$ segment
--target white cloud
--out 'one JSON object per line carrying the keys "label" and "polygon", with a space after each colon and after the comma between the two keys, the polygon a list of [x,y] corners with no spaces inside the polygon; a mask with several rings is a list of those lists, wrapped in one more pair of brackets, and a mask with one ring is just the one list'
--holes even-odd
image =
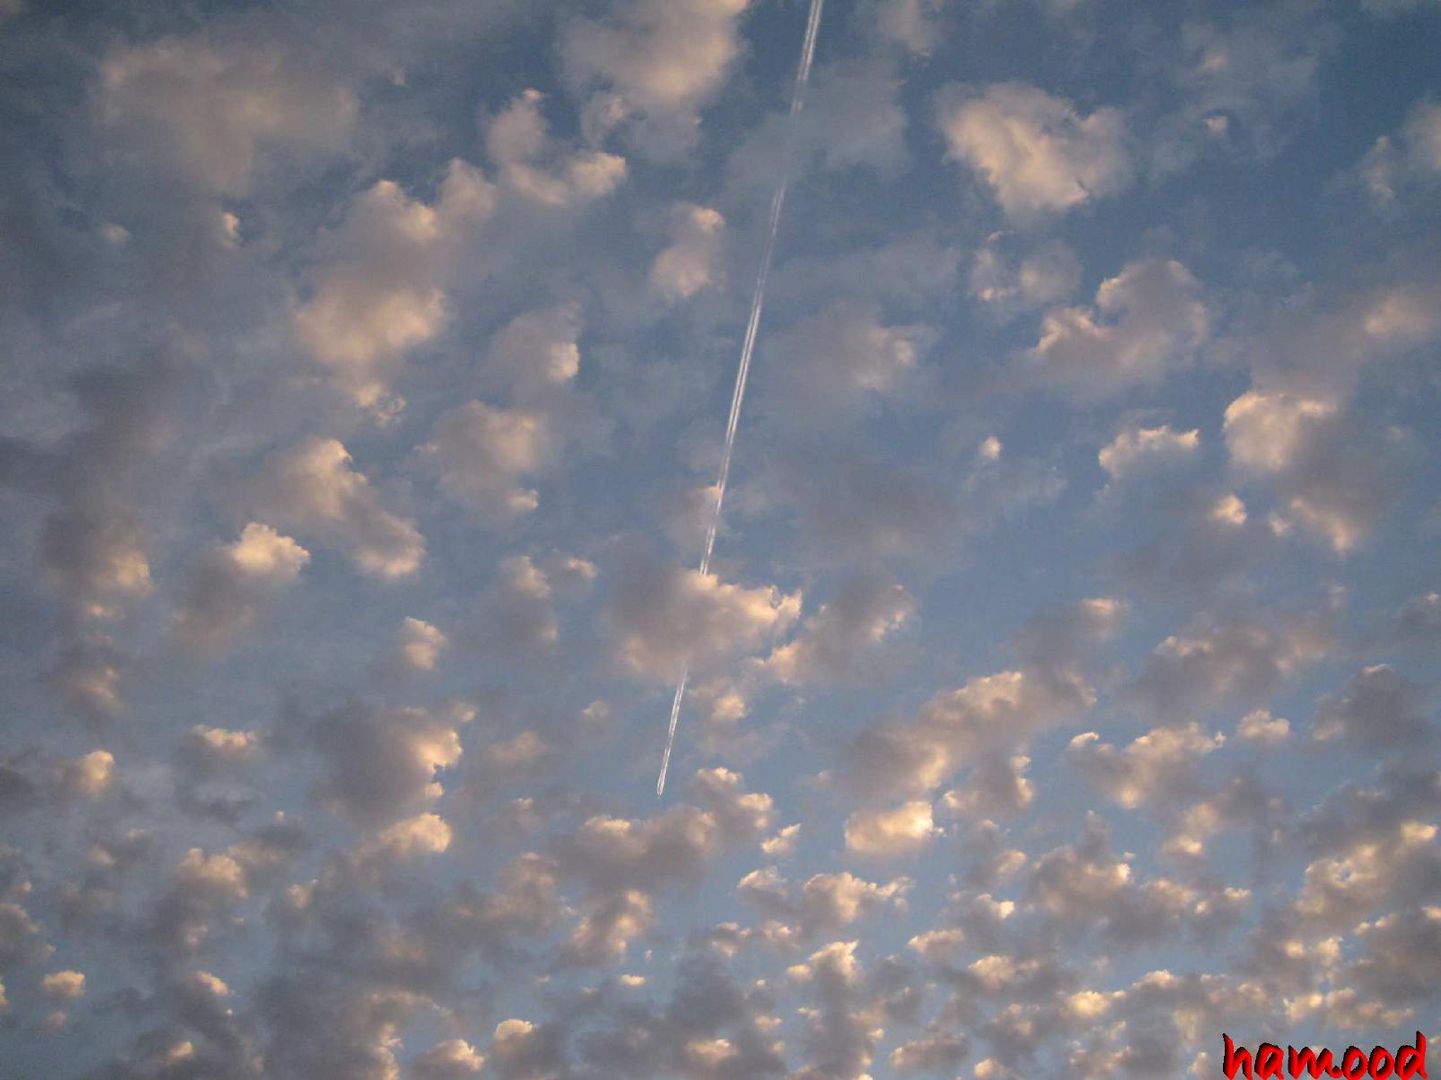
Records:
{"label": "white cloud", "polygon": [[41,979],[41,987],[46,996],[53,1000],[64,1001],[73,1001],[83,997],[86,987],[86,978],[83,972],[71,970],[49,973]]}
{"label": "white cloud", "polygon": [[1024,221],[1043,213],[1062,211],[1123,190],[1130,183],[1132,172],[1123,117],[1114,108],[1101,108],[1083,117],[1070,102],[1029,85],[1013,82],[994,84],[979,92],[952,87],[940,95],[937,120],[950,157],[962,161],[983,177],[1007,215]]}
{"label": "white cloud", "polygon": [[311,436],[285,452],[270,457],[257,487],[258,501],[265,516],[346,550],[353,563],[364,573],[388,580],[405,578],[417,572],[425,555],[425,542],[414,522],[386,510],[368,478],[354,469],[352,456],[338,440]]}
{"label": "white cloud", "polygon": [[905,895],[912,883],[906,877],[883,883],[869,882],[844,871],[838,874],[816,874],[807,879],[798,890],[771,867],[746,874],[737,884],[737,894],[765,914],[782,919],[794,920],[796,933],[807,940],[819,934],[829,934],[885,908],[904,911]]}
{"label": "white cloud", "polygon": [[668,159],[691,147],[699,129],[698,109],[717,91],[740,52],[738,22],[749,0],[624,0],[616,5],[614,18],[602,22],[579,18],[572,20],[563,33],[562,49],[567,77],[580,88],[599,87],[587,110],[602,131],[622,123],[633,127],[635,142],[649,154]]}
{"label": "white cloud", "polygon": [[671,210],[670,244],[657,255],[651,265],[649,276],[651,284],[667,299],[674,301],[687,299],[704,289],[717,283],[719,271],[717,267],[725,222],[721,214],[712,208],[682,202]]}
{"label": "white cloud", "polygon": [[411,860],[423,855],[442,853],[449,848],[453,834],[450,825],[437,814],[427,812],[396,822],[382,830],[372,841],[365,852],[367,857],[389,860]]}
{"label": "white cloud", "polygon": [[293,311],[293,329],[300,348],[325,367],[360,406],[385,415],[395,412],[399,403],[387,399],[389,385],[403,356],[439,336],[449,317],[445,287],[455,250],[470,228],[490,217],[496,203],[493,187],[478,170],[457,158],[450,162],[434,206],[409,197],[395,181],[381,180],[356,198],[343,225],[327,239],[332,258],[313,275],[312,295]]}
{"label": "white cloud", "polygon": [[1241,468],[1260,473],[1281,473],[1292,467],[1304,452],[1310,429],[1336,415],[1339,408],[1334,400],[1316,397],[1302,397],[1291,393],[1249,390],[1231,402],[1225,412],[1225,437],[1231,457]]}
{"label": "white cloud", "polygon": [[260,522],[249,522],[236,540],[212,550],[199,564],[175,619],[173,634],[179,647],[204,653],[218,653],[251,626],[268,600],[280,589],[296,580],[310,559],[310,553],[295,540]]}
{"label": "white cloud", "polygon": [[1097,458],[1102,469],[1115,481],[1130,473],[1185,458],[1194,454],[1200,443],[1199,430],[1175,431],[1168,424],[1153,428],[1135,426],[1122,429],[1111,442],[1100,450]]}
{"label": "white cloud", "polygon": [[551,137],[542,109],[545,96],[536,90],[528,88],[491,119],[486,129],[486,148],[497,165],[501,187],[541,207],[559,208],[583,204],[611,195],[627,176],[627,164],[622,156],[596,150],[568,150]]}
{"label": "white cloud", "polygon": [[442,1041],[420,1055],[410,1063],[410,1074],[413,1080],[465,1080],[481,1074],[486,1059],[471,1044],[462,1039],[457,1038]]}
{"label": "white cloud", "polygon": [[1256,709],[1244,715],[1237,724],[1236,737],[1243,741],[1268,746],[1281,745],[1290,738],[1290,723],[1286,718],[1273,717],[1267,709]]}
{"label": "white cloud", "polygon": [[396,653],[402,665],[413,672],[429,672],[435,669],[440,657],[449,647],[449,641],[445,633],[430,623],[411,617],[406,617],[397,638]]}
{"label": "white cloud", "polygon": [[1035,670],[1013,669],[971,679],[959,689],[937,694],[921,708],[914,721],[879,725],[862,732],[851,748],[850,765],[857,786],[877,791],[927,792],[939,786],[966,761],[977,754],[1021,743],[1032,734],[1064,718],[1085,711],[1095,700],[1091,689],[1074,670],[1046,673]]}
{"label": "white cloud", "polygon": [[94,799],[104,794],[112,785],[115,775],[115,759],[112,753],[103,749],[97,749],[79,757],[64,761],[58,766],[56,779],[63,792],[72,797]]}
{"label": "white cloud", "polygon": [[888,856],[912,853],[924,847],[938,831],[934,825],[931,804],[923,800],[912,800],[890,810],[861,810],[854,813],[846,820],[844,832],[847,852],[863,856]]}

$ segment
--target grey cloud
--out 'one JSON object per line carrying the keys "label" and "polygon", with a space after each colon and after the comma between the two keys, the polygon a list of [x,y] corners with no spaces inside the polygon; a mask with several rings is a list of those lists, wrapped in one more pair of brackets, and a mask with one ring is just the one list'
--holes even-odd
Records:
{"label": "grey cloud", "polygon": [[817,680],[861,678],[868,667],[875,667],[871,652],[884,646],[885,640],[902,629],[915,612],[916,602],[904,586],[882,574],[861,572],[846,578],[832,599],[819,607],[792,641],[774,650],[765,662],[766,669],[777,679],[787,684],[802,684]]}
{"label": "grey cloud", "polygon": [[1224,705],[1261,704],[1291,675],[1327,655],[1332,646],[1332,633],[1324,620],[1311,615],[1264,622],[1242,615],[1224,619],[1207,619],[1168,637],[1158,644],[1135,678],[1123,691],[1123,697],[1147,716],[1176,717],[1189,713],[1204,714]]}
{"label": "grey cloud", "polygon": [[468,717],[438,715],[419,708],[388,709],[358,702],[316,717],[290,716],[276,735],[284,742],[295,741],[316,751],[325,768],[314,792],[322,802],[365,826],[380,826],[429,806],[443,791],[437,772],[458,762],[463,751],[458,727]]}
{"label": "grey cloud", "polygon": [[1424,740],[1429,728],[1425,708],[1428,695],[1424,688],[1412,682],[1385,665],[1377,665],[1363,669],[1351,678],[1342,690],[1322,699],[1312,733],[1317,740],[1324,741],[1341,738],[1357,749],[1379,751],[1416,745]]}

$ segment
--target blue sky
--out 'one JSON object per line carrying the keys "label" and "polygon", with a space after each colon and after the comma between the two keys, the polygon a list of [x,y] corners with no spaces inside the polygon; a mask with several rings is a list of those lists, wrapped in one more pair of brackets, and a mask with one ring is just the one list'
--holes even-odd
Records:
{"label": "blue sky", "polygon": [[[1217,1076],[1220,1042],[1392,1046],[1434,1023],[1441,948],[1441,774],[1436,745],[1441,305],[1441,7],[1429,0],[1128,5],[1102,0],[828,0],[802,112],[786,119],[807,12],[797,0],[125,5],[0,0],[0,522],[0,663],[7,705],[0,759],[0,1041],[15,1076],[123,1078],[744,1078]],[[790,181],[713,564],[696,573],[772,191]],[[668,791],[653,795],[674,679],[691,669]]]}

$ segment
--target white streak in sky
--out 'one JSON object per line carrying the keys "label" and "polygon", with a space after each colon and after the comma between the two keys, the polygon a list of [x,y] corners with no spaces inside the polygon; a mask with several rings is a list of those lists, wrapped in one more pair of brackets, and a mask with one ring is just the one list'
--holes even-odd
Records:
{"label": "white streak in sky", "polygon": [[[790,104],[786,152],[781,175],[771,201],[768,228],[755,284],[735,381],[716,486],[716,494],[699,569],[702,576],[708,573],[722,512],[741,409],[762,312],[767,281],[772,262],[789,179],[790,153],[796,118],[802,107],[804,90],[809,78],[824,0],[811,0],[801,55]],[[656,789],[657,797],[663,795],[681,707],[688,679],[688,662],[678,680],[670,712],[668,732]]]}

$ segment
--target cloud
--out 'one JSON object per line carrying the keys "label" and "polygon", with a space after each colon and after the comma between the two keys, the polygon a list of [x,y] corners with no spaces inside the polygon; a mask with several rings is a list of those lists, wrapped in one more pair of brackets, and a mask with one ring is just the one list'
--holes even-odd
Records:
{"label": "cloud", "polygon": [[1404,196],[1433,185],[1441,171],[1441,104],[1424,100],[1415,104],[1395,136],[1381,135],[1359,164],[1360,175],[1373,200],[1384,206],[1392,205]]}
{"label": "cloud", "polygon": [[360,854],[361,860],[374,866],[412,861],[422,856],[442,853],[449,849],[453,836],[451,826],[436,813],[426,812],[396,822],[383,829],[363,846]]}
{"label": "cloud", "polygon": [[115,718],[125,708],[122,694],[129,677],[129,657],[113,646],[113,641],[109,636],[89,634],[65,650],[50,677],[49,684],[61,700],[89,722],[98,724]]}
{"label": "cloud", "polygon": [[1268,622],[1242,617],[1202,621],[1160,642],[1122,695],[1144,715],[1169,718],[1192,714],[1203,715],[1227,704],[1256,704],[1265,701],[1287,678],[1328,655],[1332,645],[1331,633],[1325,623],[1313,617],[1302,616]]}
{"label": "cloud", "polygon": [[252,759],[260,753],[261,739],[258,733],[253,731],[228,729],[198,724],[191,727],[181,743],[181,754],[188,766],[200,773],[211,773]]}
{"label": "cloud", "polygon": [[561,872],[585,880],[598,896],[633,889],[648,894],[665,885],[696,880],[724,846],[758,841],[770,823],[771,799],[765,793],[745,792],[741,775],[720,769],[696,774],[694,787],[704,807],[680,803],[650,818],[632,819],[593,814],[571,833],[555,838],[555,849]]}
{"label": "cloud", "polygon": [[1033,734],[1084,713],[1095,703],[1095,693],[1083,675],[1082,666],[1116,631],[1124,615],[1124,605],[1107,597],[1044,609],[1019,629],[1012,646],[1025,663],[1018,667],[971,678],[959,688],[934,694],[911,719],[887,719],[867,726],[852,739],[843,754],[848,785],[860,793],[871,795],[916,795],[933,791],[963,766],[988,755],[1024,744]]}
{"label": "cloud", "polygon": [[1032,759],[1024,754],[989,753],[978,760],[961,786],[945,793],[941,804],[951,813],[982,816],[987,819],[1018,814],[1030,805],[1034,797],[1034,786],[1025,773]]}
{"label": "cloud", "polygon": [[249,194],[266,151],[281,151],[293,157],[333,155],[347,148],[359,115],[359,99],[352,88],[328,73],[313,58],[273,44],[212,40],[199,36],[167,37],[138,45],[120,45],[110,50],[101,63],[98,89],[100,118],[120,135],[137,131],[165,156],[172,159],[209,191],[234,196]]}
{"label": "cloud", "polygon": [[1085,711],[1094,701],[1093,692],[1075,671],[1046,674],[1034,670],[1012,669],[973,678],[957,689],[939,693],[922,706],[914,720],[876,725],[860,733],[848,752],[848,766],[856,786],[867,791],[925,792],[935,789],[968,760],[985,752],[1018,744],[1036,732]]}
{"label": "cloud", "polygon": [[1332,399],[1300,397],[1284,392],[1268,393],[1252,390],[1235,399],[1226,409],[1225,425],[1227,445],[1233,460],[1243,468],[1260,473],[1284,472],[1293,466],[1304,450],[1308,427],[1318,422],[1329,420],[1337,414],[1338,406]]}
{"label": "cloud", "polygon": [[521,400],[544,399],[555,388],[567,386],[576,378],[581,368],[582,356],[579,344],[581,328],[580,307],[572,303],[527,311],[510,320],[490,341],[489,362],[493,370],[502,376],[503,381]]}
{"label": "cloud", "polygon": [[178,646],[205,654],[218,653],[252,626],[265,603],[280,589],[296,580],[310,559],[310,553],[294,540],[259,522],[249,522],[235,541],[217,547],[204,557],[194,575],[175,618],[173,633]]}
{"label": "cloud", "polygon": [[776,918],[794,920],[796,932],[804,939],[834,932],[886,907],[904,911],[904,897],[911,884],[908,878],[900,878],[883,884],[868,882],[849,873],[813,875],[804,882],[798,891],[771,866],[745,875],[736,885],[737,894],[763,913]]}
{"label": "cloud", "polygon": [[8,972],[21,965],[44,962],[55,950],[44,939],[42,930],[23,906],[12,901],[2,901],[0,905],[0,968]]}
{"label": "cloud", "polygon": [[673,302],[687,299],[704,289],[718,283],[720,272],[717,266],[726,222],[719,212],[711,208],[688,203],[678,203],[671,209],[670,244],[656,255],[649,272],[649,281],[664,297]]}
{"label": "cloud", "polygon": [[1398,189],[1433,184],[1441,171],[1441,104],[1424,99],[1413,106],[1394,140],[1389,136],[1381,136],[1363,160],[1360,168],[1372,196],[1382,203],[1392,203],[1398,196]]}
{"label": "cloud", "polygon": [[1392,621],[1395,632],[1402,640],[1422,642],[1441,637],[1441,593],[1431,592],[1417,595],[1407,600],[1396,613]]}
{"label": "cloud", "polygon": [[445,633],[430,623],[411,617],[405,617],[395,643],[395,659],[400,666],[411,672],[430,672],[435,670],[441,656],[449,648],[449,639]]}
{"label": "cloud", "polygon": [[40,574],[65,607],[70,645],[78,652],[99,653],[103,643],[90,624],[116,620],[152,593],[151,532],[136,502],[146,468],[166,446],[173,432],[172,411],[177,408],[186,379],[179,364],[163,356],[129,368],[91,367],[65,380],[80,414],[62,437],[49,445],[18,438],[0,438],[0,483],[16,491],[39,495],[49,506],[32,541]]}
{"label": "cloud", "polygon": [[879,857],[913,853],[926,845],[937,832],[933,822],[931,804],[923,800],[912,800],[890,810],[858,810],[847,818],[844,830],[846,850],[860,856]]}
{"label": "cloud", "polygon": [[1342,691],[1321,700],[1313,730],[1313,738],[1322,742],[1341,739],[1357,750],[1376,752],[1411,747],[1425,741],[1429,731],[1425,712],[1426,690],[1385,665],[1375,665],[1364,668],[1351,678]]}
{"label": "cloud", "polygon": [[486,147],[498,170],[499,184],[525,201],[544,208],[556,209],[585,204],[612,194],[628,176],[624,157],[599,150],[569,151],[552,138],[542,108],[546,95],[529,88],[517,96],[486,125]]}
{"label": "cloud", "polygon": [[636,890],[626,890],[598,902],[594,910],[583,916],[569,940],[567,954],[570,959],[582,963],[596,963],[617,959],[625,955],[631,941],[647,931],[653,920],[651,900],[644,893]]}
{"label": "cloud", "polygon": [[929,57],[938,42],[942,28],[940,15],[945,0],[882,0],[871,7],[870,15],[877,33],[885,40],[899,46],[912,55],[921,58]]}
{"label": "cloud", "polygon": [[149,535],[132,510],[120,506],[95,507],[60,513],[50,517],[43,540],[43,569],[49,582],[57,591],[77,599],[85,615],[95,618],[114,617],[124,603],[149,596],[152,586],[147,547]]}
{"label": "cloud", "polygon": [[482,615],[485,624],[481,632],[482,638],[501,652],[523,659],[553,648],[559,637],[559,625],[552,601],[553,591],[549,578],[526,556],[513,556],[501,561],[500,579],[489,598]]}
{"label": "cloud", "polygon": [[283,452],[270,456],[256,486],[256,503],[262,514],[284,526],[346,550],[352,562],[362,572],[388,581],[408,577],[418,571],[425,554],[425,542],[414,522],[386,510],[368,478],[354,469],[351,455],[339,440],[312,436]]}
{"label": "cloud", "polygon": [[[0,27],[0,302],[0,655],[8,743],[0,758],[0,974],[8,1071],[99,1079],[861,1080],[865,1076],[1168,1078],[1216,1071],[1215,1031],[1333,1029],[1393,1044],[1438,1005],[1441,784],[1436,767],[1434,367],[1441,322],[1433,217],[1435,102],[1412,64],[1386,64],[1381,39],[1424,40],[1441,8],[1382,25],[1304,1],[1146,10],[1055,0],[969,6],[920,0],[827,4],[804,110],[784,113],[805,4],[354,0],[354,4],[163,11],[29,3]],[[695,575],[726,392],[771,188],[788,153],[794,167],[717,564]],[[651,783],[673,676],[694,661],[675,787],[657,803]],[[966,58],[983,62],[978,85],[938,90]]]}
{"label": "cloud", "polygon": [[1083,398],[1103,398],[1137,385],[1155,384],[1170,371],[1191,362],[1210,333],[1211,316],[1201,297],[1200,285],[1187,269],[1175,260],[1150,259],[1128,263],[1117,276],[1104,280],[1096,291],[1096,308],[1065,307],[1051,309],[1043,316],[1039,342],[1025,356],[1031,376],[1042,386],[1058,386]]}
{"label": "cloud", "polygon": [[795,1074],[798,1080],[820,1080],[831,1077],[857,1078],[864,1076],[874,1057],[877,1043],[883,1032],[875,1003],[868,1000],[861,985],[864,971],[856,955],[857,941],[836,941],[818,950],[805,962],[786,969],[791,980],[810,988],[819,1006],[808,1012],[807,1046],[811,1062]]}
{"label": "cloud", "polygon": [[847,579],[832,600],[820,606],[793,640],[773,650],[764,663],[767,673],[785,684],[803,684],[811,681],[844,679],[858,674],[867,662],[869,654],[902,629],[917,607],[914,599],[901,584],[877,574],[858,574]]}
{"label": "cloud", "polygon": [[230,852],[209,853],[195,846],[172,868],[164,891],[155,903],[152,935],[166,952],[178,955],[195,954],[212,934],[216,921],[231,912],[235,906],[250,896],[248,868]]}
{"label": "cloud", "polygon": [[61,1001],[74,1001],[83,997],[86,987],[86,978],[83,972],[66,970],[45,975],[41,981],[41,988],[43,993],[52,1000]]}
{"label": "cloud", "polygon": [[687,662],[693,670],[701,670],[737,653],[753,653],[795,623],[801,612],[801,594],[786,594],[773,586],[748,587],[724,582],[715,574],[702,575],[673,565],[644,560],[631,560],[620,567],[607,606],[607,619],[614,632],[619,659],[630,672],[649,678],[672,679]]}
{"label": "cloud", "polygon": [[820,450],[799,451],[780,456],[773,465],[774,477],[769,486],[772,496],[791,514],[798,539],[821,560],[850,564],[917,556],[944,548],[953,541],[960,510],[955,492],[931,473],[909,461],[896,461],[870,455],[854,446],[843,444]]}
{"label": "cloud", "polygon": [[491,217],[497,196],[480,170],[457,158],[449,163],[434,206],[409,197],[394,181],[381,180],[355,198],[343,224],[324,241],[329,260],[313,273],[310,296],[293,310],[293,330],[299,346],[333,376],[357,404],[383,417],[395,413],[403,402],[386,396],[403,355],[437,338],[448,322],[446,286],[456,249],[473,227]]}
{"label": "cloud", "polygon": [[981,91],[950,86],[938,97],[937,120],[951,159],[963,161],[984,179],[1007,216],[1022,221],[1065,210],[1125,190],[1133,177],[1124,120],[1118,110],[1104,107],[1082,117],[1071,102],[1024,83],[1010,82],[991,85]]}
{"label": "cloud", "polygon": [[1132,944],[1175,934],[1187,923],[1209,912],[1212,901],[1186,885],[1160,877],[1138,882],[1129,858],[1116,855],[1110,848],[1108,831],[1095,814],[1088,817],[1079,844],[1060,846],[1041,856],[1031,869],[1026,888],[1027,898],[1056,922],[1077,931],[1095,926],[1113,942]]}
{"label": "cloud", "polygon": [[382,826],[425,809],[444,792],[436,773],[459,762],[462,751],[457,718],[435,715],[418,708],[385,709],[357,703],[300,723],[299,738],[319,755],[324,767],[314,792],[325,805],[365,826]]}
{"label": "cloud", "polygon": [[863,304],[836,302],[824,311],[805,318],[771,340],[765,351],[780,372],[775,379],[781,400],[776,407],[791,425],[800,422],[820,426],[833,423],[836,416],[864,408],[869,402],[902,396],[921,374],[921,362],[937,340],[937,332],[923,324],[886,325],[873,307]]}
{"label": "cloud", "polygon": [[98,749],[79,757],[61,762],[56,773],[56,781],[61,791],[72,798],[94,799],[105,793],[111,786],[115,777],[115,758],[108,750]]}
{"label": "cloud", "polygon": [[543,413],[498,407],[474,400],[447,413],[437,421],[431,440],[421,448],[422,455],[438,469],[441,491],[454,500],[504,520],[533,512],[539,505],[538,491],[521,486],[523,479],[541,470],[552,454],[552,440],[548,421]]}
{"label": "cloud", "polygon": [[1110,443],[1101,449],[1098,455],[1098,462],[1113,482],[1139,470],[1158,467],[1189,457],[1195,453],[1200,443],[1199,429],[1182,432],[1174,431],[1168,424],[1153,428],[1135,426],[1122,429]]}
{"label": "cloud", "polygon": [[1040,309],[1070,298],[1080,286],[1083,268],[1074,250],[1063,242],[1051,241],[1034,248],[1017,263],[1005,250],[1013,245],[1007,233],[999,232],[990,236],[974,254],[969,275],[969,292],[999,319],[1007,320],[1021,313]]}
{"label": "cloud", "polygon": [[1241,473],[1273,490],[1278,504],[1272,528],[1283,534],[1295,524],[1319,536],[1338,556],[1350,553],[1368,538],[1397,496],[1394,476],[1406,450],[1402,434],[1394,429],[1378,432],[1360,427],[1335,396],[1253,388],[1232,401],[1225,411],[1224,434],[1231,460]]}
{"label": "cloud", "polygon": [[1243,741],[1268,746],[1281,745],[1289,739],[1291,730],[1289,721],[1284,718],[1273,717],[1267,709],[1257,709],[1248,713],[1239,720],[1236,730],[1236,737]]}
{"label": "cloud", "polygon": [[481,1074],[486,1059],[471,1044],[462,1039],[456,1038],[439,1042],[410,1063],[410,1076],[415,1080],[464,1080]]}
{"label": "cloud", "polygon": [[1353,842],[1333,845],[1307,864],[1302,884],[1293,902],[1294,913],[1310,928],[1342,932],[1370,911],[1392,909],[1414,903],[1430,893],[1441,870],[1441,849],[1437,843],[1438,829],[1415,818],[1402,820],[1390,828],[1380,827]]}
{"label": "cloud", "polygon": [[495,1028],[490,1048],[489,1059],[497,1074],[506,1080],[540,1080],[558,1075],[562,1061],[561,1030],[547,1025],[537,1025],[529,1021],[512,1018],[501,1021]]}
{"label": "cloud", "polygon": [[888,1058],[890,1066],[899,1073],[926,1073],[931,1074],[958,1069],[969,1053],[971,1044],[963,1034],[938,1034],[929,1037],[908,1042],[893,1049]]}
{"label": "cloud", "polygon": [[1129,808],[1152,802],[1168,803],[1201,793],[1195,770],[1200,760],[1223,745],[1226,739],[1221,734],[1207,735],[1195,722],[1182,726],[1153,729],[1121,749],[1102,742],[1096,732],[1088,732],[1072,737],[1067,753],[1067,760],[1084,776],[1122,806]]}
{"label": "cloud", "polygon": [[622,124],[630,129],[632,140],[646,153],[662,159],[674,158],[694,144],[699,126],[698,111],[718,89],[741,51],[737,24],[749,0],[626,0],[616,6],[613,18],[603,21],[575,17],[564,29],[561,46],[567,78],[579,89],[597,87],[586,107],[598,134]]}
{"label": "cloud", "polygon": [[1181,29],[1173,76],[1182,101],[1173,114],[1160,118],[1150,146],[1153,168],[1162,175],[1183,169],[1215,145],[1265,160],[1274,157],[1319,111],[1319,74],[1339,35],[1312,9],[1299,5],[1270,11],[1265,15],[1241,9],[1209,22],[1187,21]]}

